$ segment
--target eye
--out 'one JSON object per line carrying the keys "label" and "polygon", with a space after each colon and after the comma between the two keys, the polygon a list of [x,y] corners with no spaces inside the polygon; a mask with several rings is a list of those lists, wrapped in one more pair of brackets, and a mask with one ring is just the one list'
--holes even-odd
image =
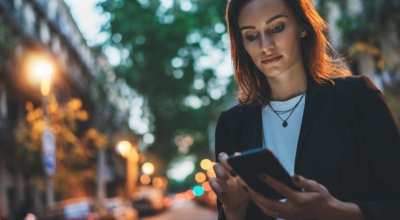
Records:
{"label": "eye", "polygon": [[254,34],[246,36],[246,39],[250,41],[254,41],[257,37],[257,34]]}
{"label": "eye", "polygon": [[271,32],[276,33],[280,32],[284,29],[284,25],[283,24],[278,26],[277,26],[273,28],[272,28]]}

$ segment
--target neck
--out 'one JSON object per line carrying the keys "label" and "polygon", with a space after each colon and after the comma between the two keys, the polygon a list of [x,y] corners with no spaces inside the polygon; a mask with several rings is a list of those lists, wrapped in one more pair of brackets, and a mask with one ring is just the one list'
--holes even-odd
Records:
{"label": "neck", "polygon": [[284,76],[271,78],[267,78],[269,84],[271,88],[272,94],[272,101],[285,101],[305,93],[307,89],[307,76],[305,71],[302,71],[296,74],[292,74],[289,76]]}

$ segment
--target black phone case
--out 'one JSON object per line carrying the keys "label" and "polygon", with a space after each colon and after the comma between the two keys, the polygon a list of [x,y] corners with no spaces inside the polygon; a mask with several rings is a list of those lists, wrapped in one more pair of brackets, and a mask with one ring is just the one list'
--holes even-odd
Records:
{"label": "black phone case", "polygon": [[257,175],[261,173],[265,173],[273,177],[293,189],[293,190],[300,191],[300,189],[293,184],[292,179],[285,169],[271,151],[266,149],[261,148],[257,148],[251,150],[242,152],[240,156],[236,156],[230,155],[228,162],[233,169],[251,188],[268,198],[278,200],[285,198],[284,196],[277,192],[272,188],[261,180]]}

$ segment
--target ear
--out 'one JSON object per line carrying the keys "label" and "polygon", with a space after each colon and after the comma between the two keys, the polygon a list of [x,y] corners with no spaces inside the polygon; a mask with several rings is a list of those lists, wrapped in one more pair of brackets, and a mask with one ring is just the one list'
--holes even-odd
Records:
{"label": "ear", "polygon": [[301,38],[305,38],[303,37],[307,36],[307,32],[303,26],[301,29]]}

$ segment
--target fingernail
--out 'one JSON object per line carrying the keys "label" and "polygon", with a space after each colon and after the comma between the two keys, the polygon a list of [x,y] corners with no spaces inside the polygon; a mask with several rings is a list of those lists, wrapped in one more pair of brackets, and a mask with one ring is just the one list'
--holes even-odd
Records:
{"label": "fingernail", "polygon": [[221,189],[220,191],[219,189],[219,191],[221,195],[226,195],[225,191]]}
{"label": "fingernail", "polygon": [[246,186],[242,186],[243,190],[247,192],[248,192],[248,188]]}
{"label": "fingernail", "polygon": [[230,170],[229,172],[232,177],[238,176],[237,175],[237,174],[234,170]]}
{"label": "fingernail", "polygon": [[259,173],[261,174],[258,174],[259,179],[260,179],[265,181],[267,179],[267,175],[263,173]]}
{"label": "fingernail", "polygon": [[235,151],[234,156],[238,156],[242,154],[240,152],[236,152]]}
{"label": "fingernail", "polygon": [[294,180],[297,182],[299,182],[299,177],[296,173],[294,176]]}

